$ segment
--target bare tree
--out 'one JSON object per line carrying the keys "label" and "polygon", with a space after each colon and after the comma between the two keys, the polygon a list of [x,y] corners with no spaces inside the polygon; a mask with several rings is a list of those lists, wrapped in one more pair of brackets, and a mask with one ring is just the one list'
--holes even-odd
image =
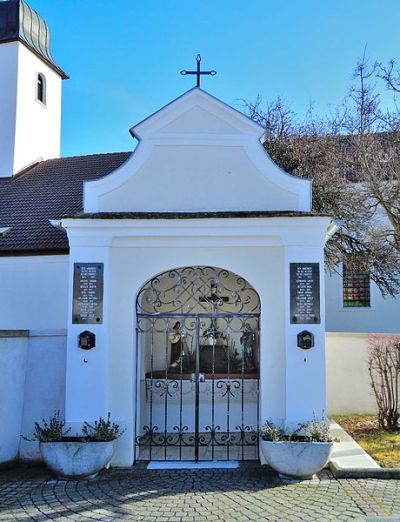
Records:
{"label": "bare tree", "polygon": [[316,116],[311,106],[303,118],[299,117],[279,99],[263,107],[262,99],[259,95],[254,102],[244,102],[249,116],[266,128],[264,146],[272,158],[285,170],[295,175],[313,179],[313,208],[316,212],[327,213],[343,222],[342,230],[326,245],[326,259],[328,268],[334,271],[345,256],[356,268],[368,270],[384,295],[396,295],[400,289],[400,134],[398,130],[399,117],[395,111],[391,113],[382,111],[376,85],[378,66],[369,64],[365,57],[358,63],[354,73],[354,81],[347,97],[328,117],[321,118]]}
{"label": "bare tree", "polygon": [[400,69],[396,66],[396,62],[392,58],[388,64],[383,64],[379,62],[376,63],[375,66],[378,70],[378,76],[384,80],[388,88],[396,93],[400,93]]}
{"label": "bare tree", "polygon": [[396,336],[380,336],[374,335],[369,338],[369,347],[368,368],[370,376],[372,388],[375,396],[378,412],[378,420],[380,428],[392,431],[399,429],[400,409],[400,338]]}

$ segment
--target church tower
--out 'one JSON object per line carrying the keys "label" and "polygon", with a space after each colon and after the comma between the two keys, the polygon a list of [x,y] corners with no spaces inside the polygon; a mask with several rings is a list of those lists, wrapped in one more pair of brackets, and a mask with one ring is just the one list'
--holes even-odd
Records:
{"label": "church tower", "polygon": [[0,178],[10,177],[39,160],[60,157],[62,80],[68,77],[55,63],[50,53],[50,33],[45,21],[22,0],[0,0],[0,79],[1,83],[0,94]]}

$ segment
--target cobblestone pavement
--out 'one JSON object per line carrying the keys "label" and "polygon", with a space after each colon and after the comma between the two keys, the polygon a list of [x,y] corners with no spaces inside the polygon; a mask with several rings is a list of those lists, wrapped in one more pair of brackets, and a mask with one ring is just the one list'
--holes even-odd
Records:
{"label": "cobblestone pavement", "polygon": [[208,521],[316,521],[359,520],[400,520],[400,481],[390,480],[365,480],[335,479],[327,472],[321,473],[317,479],[305,481],[284,481],[267,468],[256,465],[244,466],[236,470],[179,470],[150,471],[140,465],[128,470],[108,470],[93,481],[58,481],[51,478],[43,468],[20,468],[10,471],[0,471],[0,521],[96,521],[107,522],[115,520],[171,522]]}

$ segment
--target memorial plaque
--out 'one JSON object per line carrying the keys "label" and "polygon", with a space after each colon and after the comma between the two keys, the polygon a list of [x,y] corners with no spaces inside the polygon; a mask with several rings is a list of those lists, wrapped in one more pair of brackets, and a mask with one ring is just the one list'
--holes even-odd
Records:
{"label": "memorial plaque", "polygon": [[291,316],[290,320],[291,324],[320,324],[320,291],[319,268],[319,263],[290,263],[290,312]]}
{"label": "memorial plaque", "polygon": [[73,293],[73,315],[72,320],[73,324],[101,324],[103,320],[103,279],[104,263],[74,263],[74,270]]}

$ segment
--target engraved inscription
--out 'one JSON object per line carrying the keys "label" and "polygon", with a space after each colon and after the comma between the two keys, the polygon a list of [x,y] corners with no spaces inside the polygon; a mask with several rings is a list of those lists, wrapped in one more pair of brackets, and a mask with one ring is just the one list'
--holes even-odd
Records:
{"label": "engraved inscription", "polygon": [[290,311],[291,315],[290,322],[293,324],[320,324],[320,292],[319,269],[319,263],[290,263]]}
{"label": "engraved inscription", "polygon": [[103,275],[104,267],[103,263],[74,263],[74,270],[73,295],[73,315],[72,320],[73,324],[101,324],[103,319],[102,315],[103,311]]}

